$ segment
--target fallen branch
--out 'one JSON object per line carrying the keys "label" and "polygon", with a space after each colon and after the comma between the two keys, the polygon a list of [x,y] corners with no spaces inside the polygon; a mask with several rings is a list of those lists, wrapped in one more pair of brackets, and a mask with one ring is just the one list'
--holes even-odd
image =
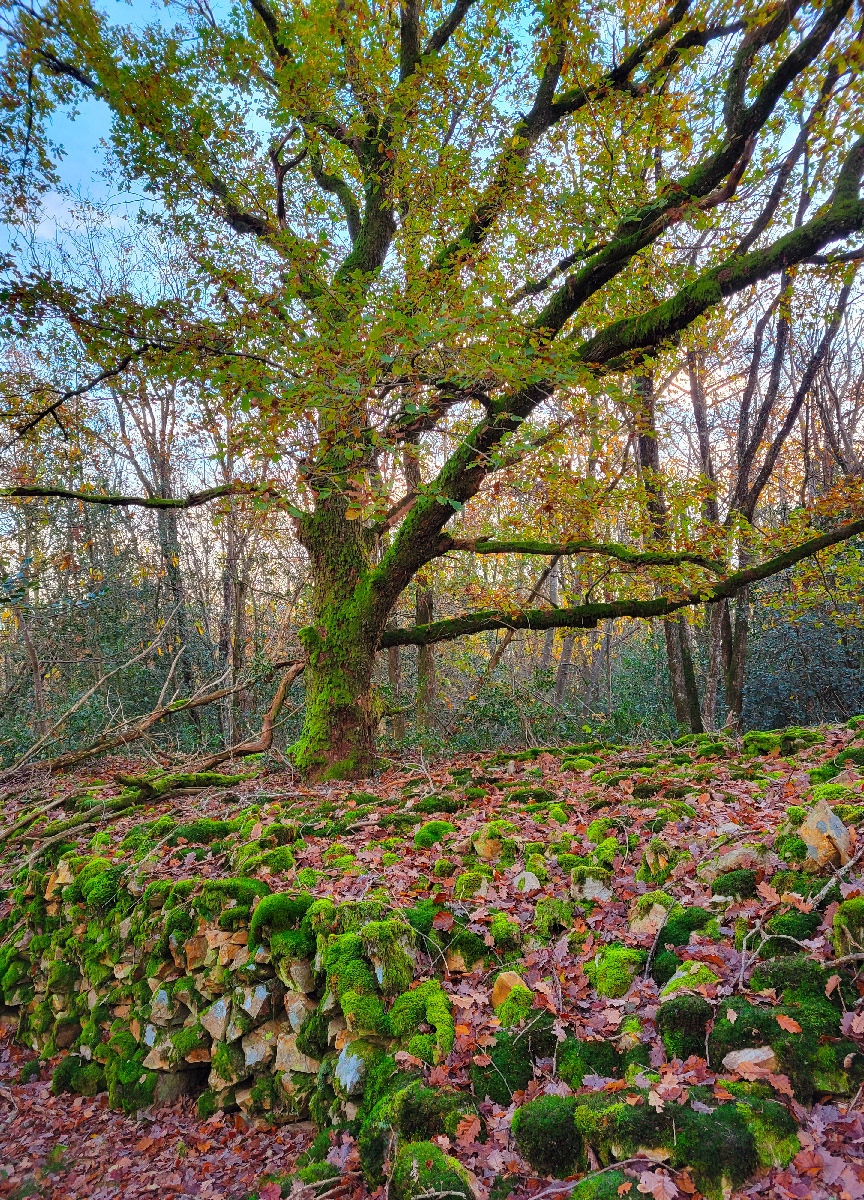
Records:
{"label": "fallen branch", "polygon": [[[42,842],[38,845],[23,863],[19,862],[12,864],[13,874],[17,873],[22,865],[29,871],[49,847],[65,840],[71,831],[67,828]],[[101,811],[98,816],[89,817],[75,827],[76,834],[80,834],[86,828],[113,821],[130,814],[145,806],[133,804],[127,807],[111,812]],[[10,879],[8,878],[1,882],[4,887],[8,886]]]}
{"label": "fallen branch", "polygon": [[97,754],[104,753],[139,739],[154,725],[167,716],[186,711],[213,703],[239,691],[246,684],[238,684],[233,687],[220,689],[200,696],[158,707],[127,729],[105,733],[95,742],[83,748],[67,752],[50,761],[46,765],[53,773],[75,765]]}
{"label": "fallen branch", "polygon": [[821,965],[828,967],[843,965],[856,962],[864,962],[864,952],[857,952],[834,959],[824,960]]}
{"label": "fallen branch", "polygon": [[121,774],[115,775],[115,780],[126,788],[136,792],[135,803],[150,802],[163,799],[177,790],[201,790],[211,787],[230,787],[254,777],[254,773],[228,776],[206,771],[171,773],[154,776],[130,776]]}
{"label": "fallen branch", "polygon": [[820,891],[817,896],[809,899],[815,908],[824,899],[835,885],[837,880],[861,860],[864,855],[864,844],[847,864],[837,869],[831,880]]}
{"label": "fallen branch", "polygon": [[263,719],[261,733],[258,740],[236,744],[196,762],[192,769],[199,772],[206,772],[222,762],[235,758],[266,752],[271,746],[274,727],[283,706],[291,685],[305,668],[305,661],[292,663],[283,675],[269,708]]}
{"label": "fallen branch", "polygon": [[571,1191],[586,1181],[612,1171],[639,1164],[648,1164],[652,1167],[664,1167],[676,1174],[680,1172],[643,1154],[641,1155],[611,1163],[606,1166],[574,1179],[558,1182],[532,1194],[531,1200],[542,1200],[546,1197],[556,1196]]}
{"label": "fallen branch", "polygon": [[58,487],[47,487],[32,485],[22,485],[0,489],[0,498],[17,499],[67,499],[113,507],[135,506],[144,508],[166,510],[185,510],[195,508],[218,499],[235,496],[250,496],[267,499],[278,499],[280,495],[270,484],[256,485],[239,480],[230,484],[214,487],[177,498],[166,498],[155,496],[139,496],[71,490]]}
{"label": "fallen branch", "polygon": [[61,797],[54,800],[45,807],[30,810],[22,816],[14,823],[4,829],[0,829],[0,844],[11,838],[18,832],[25,829],[41,816],[64,804],[69,797]]}
{"label": "fallen branch", "polygon": [[156,648],[170,625],[180,606],[177,605],[151,643],[131,659],[103,675],[72,704],[58,719],[44,735],[40,738],[20,757],[18,761],[0,774],[0,778],[5,778],[16,771],[30,759],[37,750],[52,738],[54,734],[67,719],[71,716],[108,680],[147,656]]}

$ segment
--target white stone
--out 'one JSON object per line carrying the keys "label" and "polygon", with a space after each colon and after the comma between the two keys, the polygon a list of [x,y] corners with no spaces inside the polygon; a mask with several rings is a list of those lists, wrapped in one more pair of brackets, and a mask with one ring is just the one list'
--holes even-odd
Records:
{"label": "white stone", "polygon": [[284,1005],[292,1031],[298,1032],[311,1012],[315,1011],[316,1005],[304,992],[297,992],[287,991],[284,997]]}
{"label": "white stone", "polygon": [[152,1022],[161,1025],[166,1025],[170,1023],[177,1017],[181,1007],[178,1001],[172,998],[164,987],[159,987],[153,996],[150,1015]]}
{"label": "white stone", "polygon": [[275,1070],[280,1071],[296,1071],[309,1074],[316,1074],[321,1063],[305,1055],[297,1049],[296,1040],[296,1034],[289,1032],[283,1028],[277,1039]]}
{"label": "white stone", "polygon": [[256,1028],[242,1038],[241,1042],[246,1068],[251,1069],[267,1065],[275,1058],[277,1037],[284,1027],[281,1023],[271,1020]]}
{"label": "white stone", "polygon": [[749,1063],[773,1073],[778,1070],[779,1064],[774,1051],[770,1046],[743,1049],[729,1052],[722,1060],[722,1065],[727,1071],[736,1072],[742,1064]]}
{"label": "white stone", "polygon": [[342,1050],[333,1069],[335,1081],[342,1092],[349,1098],[360,1096],[364,1089],[366,1070],[366,1060],[355,1048],[358,1043],[350,1041]]}
{"label": "white stone", "polygon": [[240,989],[237,998],[239,1005],[251,1018],[255,1019],[262,1015],[266,1015],[270,1010],[271,993],[266,983],[259,983],[254,985]]}
{"label": "white stone", "polygon": [[230,1013],[230,1002],[227,997],[221,996],[214,1003],[200,1018],[202,1025],[216,1042],[224,1040]]}
{"label": "white stone", "polygon": [[661,926],[665,923],[667,915],[667,908],[656,901],[646,915],[634,917],[629,926],[629,932],[634,935],[645,934],[654,935]]}
{"label": "white stone", "polygon": [[602,879],[598,879],[591,876],[587,876],[578,882],[571,882],[570,892],[574,900],[581,901],[587,900],[604,902],[609,900],[612,896],[612,892]]}

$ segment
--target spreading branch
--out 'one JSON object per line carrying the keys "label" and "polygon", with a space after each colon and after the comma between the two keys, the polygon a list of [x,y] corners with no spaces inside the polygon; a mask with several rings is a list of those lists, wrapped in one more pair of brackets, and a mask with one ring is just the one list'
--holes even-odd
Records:
{"label": "spreading branch", "polygon": [[689,552],[671,552],[637,551],[616,543],[598,543],[585,540],[574,540],[562,543],[518,539],[514,540],[498,540],[491,538],[459,539],[444,536],[441,543],[441,551],[464,551],[479,554],[530,554],[554,556],[583,554],[610,557],[632,566],[671,566],[690,563],[720,574],[725,568],[724,564],[701,555]]}
{"label": "spreading branch", "polygon": [[825,549],[864,533],[864,518],[848,523],[787,550],[763,563],[743,569],[712,585],[679,597],[660,597],[642,600],[629,599],[586,604],[565,608],[504,611],[500,610],[485,610],[408,629],[386,629],[379,640],[380,648],[407,645],[428,645],[464,636],[497,629],[544,630],[558,628],[595,628],[599,620],[625,618],[661,618],[687,607],[703,603],[714,603],[728,598],[752,584],[768,578]]}
{"label": "spreading branch", "polygon": [[281,496],[269,485],[254,485],[236,481],[230,484],[207,489],[177,498],[167,498],[156,496],[129,496],[110,493],[106,494],[32,485],[21,485],[0,489],[0,498],[33,498],[77,500],[88,503],[117,507],[134,506],[146,508],[183,510],[195,508],[221,498],[237,495],[242,495],[266,499],[277,499]]}

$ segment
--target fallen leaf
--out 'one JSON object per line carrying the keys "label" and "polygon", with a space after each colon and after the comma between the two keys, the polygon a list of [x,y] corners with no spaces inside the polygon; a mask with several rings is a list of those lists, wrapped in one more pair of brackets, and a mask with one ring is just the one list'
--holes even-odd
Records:
{"label": "fallen leaf", "polygon": [[678,1194],[678,1188],[670,1178],[660,1172],[652,1171],[645,1171],[640,1174],[637,1190],[645,1194],[650,1194],[657,1200],[673,1200]]}
{"label": "fallen leaf", "polygon": [[481,1128],[480,1118],[475,1114],[471,1114],[462,1118],[459,1122],[456,1128],[456,1140],[459,1145],[466,1147],[476,1141]]}
{"label": "fallen leaf", "polygon": [[803,1029],[796,1020],[784,1014],[776,1014],[775,1018],[778,1024],[786,1031],[792,1033],[800,1033]]}
{"label": "fallen leaf", "polygon": [[756,890],[761,897],[770,903],[775,904],[780,903],[781,899],[780,894],[768,883],[763,881],[756,884]]}

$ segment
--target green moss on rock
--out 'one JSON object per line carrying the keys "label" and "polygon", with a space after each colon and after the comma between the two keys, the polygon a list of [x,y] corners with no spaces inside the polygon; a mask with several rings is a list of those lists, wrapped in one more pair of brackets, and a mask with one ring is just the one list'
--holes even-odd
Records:
{"label": "green moss on rock", "polygon": [[593,961],[585,965],[585,971],[599,995],[614,998],[619,998],[627,993],[639,969],[645,962],[646,952],[640,949],[626,947],[616,943],[612,943],[599,950]]}
{"label": "green moss on rock", "polygon": [[705,1056],[706,1048],[705,1042],[708,1025],[713,1016],[713,1007],[702,995],[689,993],[679,993],[664,1001],[658,1008],[656,1019],[657,1027],[668,1055],[672,1058],[686,1059],[691,1055]]}
{"label": "green moss on rock", "polygon": [[748,869],[740,869],[719,874],[712,883],[712,894],[722,896],[730,896],[736,898],[751,898],[757,895],[758,872]]}
{"label": "green moss on rock", "polygon": [[429,980],[396,998],[389,1014],[390,1025],[395,1036],[405,1039],[422,1035],[422,1025],[430,1025],[434,1030],[434,1045],[432,1057],[434,1062],[442,1062],[452,1049],[455,1038],[455,1033],[450,1000],[437,980]]}
{"label": "green moss on rock", "polygon": [[864,895],[842,901],[835,914],[833,922],[833,937],[835,950],[838,957],[857,951],[861,946],[864,935]]}
{"label": "green moss on rock", "polygon": [[414,834],[414,844],[419,848],[428,849],[441,842],[450,834],[455,833],[455,827],[450,822],[442,820],[432,820],[421,826]]}
{"label": "green moss on rock", "polygon": [[512,1131],[520,1153],[539,1174],[559,1178],[565,1178],[575,1173],[583,1158],[583,1140],[574,1123],[576,1101],[574,1097],[542,1096],[517,1109],[512,1122]]}
{"label": "green moss on rock", "polygon": [[474,1200],[470,1174],[455,1158],[445,1154],[437,1144],[429,1141],[404,1144],[398,1151],[389,1186],[389,1194],[392,1200],[419,1200],[423,1197],[446,1194],[450,1197],[464,1196],[464,1200]]}

